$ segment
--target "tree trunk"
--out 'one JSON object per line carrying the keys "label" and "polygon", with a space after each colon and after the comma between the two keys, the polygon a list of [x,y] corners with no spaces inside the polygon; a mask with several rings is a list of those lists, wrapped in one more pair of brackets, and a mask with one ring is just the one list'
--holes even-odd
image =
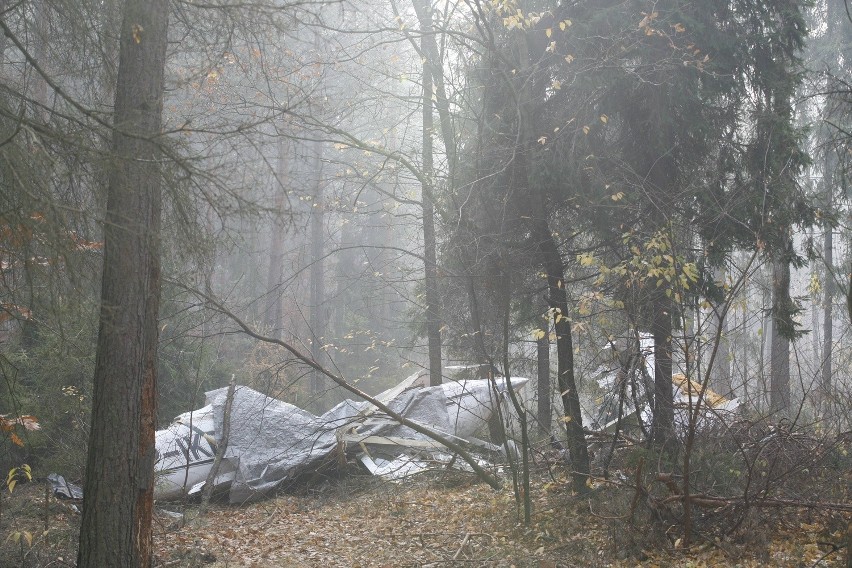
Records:
{"label": "tree trunk", "polygon": [[96,568],[150,567],[152,556],[151,528],[154,480],[156,409],[156,384],[160,271],[159,240],[161,201],[160,153],[154,139],[160,135],[167,36],[168,0],[131,0],[126,3],[121,33],[112,146],[114,164],[109,176],[106,221],[104,225],[104,260],[100,324],[94,380],[92,420],[87,461],[78,558],[78,566]]}
{"label": "tree trunk", "polygon": [[[574,375],[573,344],[566,289],[564,283],[564,264],[549,226],[544,218],[537,220],[534,236],[538,244],[548,283],[549,303],[554,312],[553,316],[557,347],[557,369],[558,387],[561,395],[572,463],[572,478],[574,491],[584,494],[588,489],[586,484],[590,471],[590,461],[584,431],[578,391]],[[539,207],[539,214],[543,214],[544,207]]]}
{"label": "tree trunk", "polygon": [[456,143],[446,90],[443,79],[443,68],[440,64],[438,48],[433,28],[431,0],[414,0],[412,4],[423,33],[421,37],[421,50],[424,61],[424,73],[429,73],[430,88],[425,90],[426,85],[424,80],[424,91],[431,107],[434,98],[434,103],[439,115],[440,129],[444,144],[448,168],[448,178],[451,184],[455,179],[457,160]]}
{"label": "tree trunk", "polygon": [[658,447],[667,447],[674,439],[674,417],[672,371],[672,309],[671,300],[666,297],[662,296],[654,300],[654,310],[652,324],[652,333],[654,341],[655,370],[654,379],[654,396],[652,428],[652,443]]}
{"label": "tree trunk", "polygon": [[551,434],[551,393],[550,370],[550,342],[547,331],[545,329],[545,335],[537,340],[537,417],[539,426],[540,434],[545,437]]}
{"label": "tree trunk", "polygon": [[[309,314],[311,331],[311,356],[320,365],[324,365],[322,348],[325,338],[326,318],[323,312],[325,299],[324,264],[323,260],[324,238],[324,182],[322,172],[322,156],[323,150],[321,141],[315,141],[314,146],[314,159],[313,172],[316,177],[311,205],[310,226],[310,244],[311,258],[310,281],[310,310]],[[323,380],[321,374],[313,371],[311,381],[311,396],[312,403],[316,408],[320,408],[323,396]]]}
{"label": "tree trunk", "polygon": [[578,390],[574,372],[574,352],[568,299],[565,282],[565,266],[549,222],[549,203],[540,182],[532,174],[532,165],[529,161],[536,146],[536,134],[535,119],[541,110],[532,106],[532,101],[543,100],[542,92],[534,96],[531,91],[535,87],[541,89],[542,82],[533,81],[534,68],[531,64],[527,41],[523,34],[516,32],[515,37],[520,69],[519,77],[524,78],[519,94],[519,151],[515,158],[515,178],[511,187],[523,188],[528,192],[529,228],[539,261],[546,275],[548,290],[548,303],[553,312],[557,349],[557,382],[563,406],[568,442],[572,463],[572,485],[577,494],[588,492],[587,482],[590,472],[590,461],[584,431]]}
{"label": "tree trunk", "polygon": [[[715,337],[717,328],[722,327],[722,332],[719,336],[719,346],[712,371],[711,386],[718,393],[727,396],[732,392],[730,353],[728,318],[720,318],[721,312],[728,298],[724,298],[722,303],[716,306],[716,312],[711,316],[713,323],[711,337]],[[724,285],[727,276],[723,263],[715,269],[714,280]],[[714,346],[710,345],[708,350],[712,352]]]}
{"label": "tree trunk", "polygon": [[[422,134],[423,170],[425,177],[430,182],[423,184],[421,197],[423,218],[424,256],[425,272],[426,320],[429,360],[430,386],[442,385],[442,352],[440,326],[439,293],[437,283],[437,259],[433,194],[431,185],[434,181],[433,146],[432,140],[434,125],[432,101],[433,81],[433,64],[426,60],[423,64]],[[421,25],[421,48],[424,53],[434,56],[428,46],[427,37],[434,41],[434,37],[430,35],[432,30],[431,8],[427,5],[421,6],[414,2]]]}
{"label": "tree trunk", "polygon": [[[35,36],[32,49],[32,54],[39,66],[44,71],[49,72],[50,64],[50,58],[48,52],[48,43],[50,36],[49,7],[45,0],[35,1],[34,20],[34,26]],[[32,69],[30,75],[29,95],[33,102],[34,116],[40,123],[47,123],[50,118],[48,95],[48,85],[43,76]]]}
{"label": "tree trunk", "polygon": [[[266,322],[271,334],[280,338],[282,326],[282,295],[281,282],[283,271],[283,251],[284,239],[286,231],[277,223],[273,221],[270,231],[270,261],[267,282],[267,292],[270,297],[270,305],[267,313]],[[284,136],[279,136],[278,145],[277,171],[275,177],[275,213],[279,216],[283,215],[288,184],[289,166],[289,140]]]}
{"label": "tree trunk", "polygon": [[[823,337],[821,387],[820,397],[823,402],[823,413],[827,412],[831,400],[832,382],[833,322],[833,303],[835,292],[835,277],[833,265],[833,228],[828,224],[824,230],[824,241],[823,245],[825,270],[824,288],[823,323]],[[833,171],[834,163],[829,154],[825,161],[825,169],[824,174],[826,210],[831,212],[833,191]]]}
{"label": "tree trunk", "polygon": [[791,327],[789,321],[785,321],[789,317],[789,311],[792,305],[792,300],[790,296],[790,282],[791,278],[790,265],[787,255],[792,249],[792,242],[789,238],[785,244],[785,251],[779,251],[773,255],[772,264],[773,270],[772,289],[773,297],[770,366],[770,412],[779,414],[778,418],[784,417],[789,409],[790,401],[790,360],[789,356]]}

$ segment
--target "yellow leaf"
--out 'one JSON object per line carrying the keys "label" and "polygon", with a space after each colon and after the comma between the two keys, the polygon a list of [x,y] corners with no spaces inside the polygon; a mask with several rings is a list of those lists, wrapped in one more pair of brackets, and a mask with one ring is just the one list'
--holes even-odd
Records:
{"label": "yellow leaf", "polygon": [[565,423],[568,423],[572,421],[572,417],[569,415],[565,415],[567,416],[563,416],[560,420]]}
{"label": "yellow leaf", "polygon": [[537,340],[543,339],[545,337],[546,333],[544,330],[540,329],[536,329],[533,333],[534,338]]}
{"label": "yellow leaf", "polygon": [[578,260],[581,266],[592,266],[595,262],[595,258],[593,254],[589,253],[582,253],[577,256],[577,260]]}
{"label": "yellow leaf", "polygon": [[604,114],[600,116],[600,119],[605,125],[608,121],[608,116],[605,114]]}
{"label": "yellow leaf", "polygon": [[552,28],[547,28],[545,31],[547,38],[550,38],[552,35]]}
{"label": "yellow leaf", "polygon": [[563,20],[560,24],[560,27],[563,23],[566,27],[570,27],[572,25],[572,21],[569,19],[565,19],[567,20]]}
{"label": "yellow leaf", "polygon": [[589,133],[590,129],[591,128],[587,125],[586,125],[582,127],[583,132],[586,136]]}
{"label": "yellow leaf", "polygon": [[132,35],[133,41],[137,44],[141,43],[141,33],[145,30],[142,26],[138,24],[132,24]]}
{"label": "yellow leaf", "polygon": [[570,54],[569,54],[564,57],[565,61],[570,64],[571,63],[574,61],[574,56]]}

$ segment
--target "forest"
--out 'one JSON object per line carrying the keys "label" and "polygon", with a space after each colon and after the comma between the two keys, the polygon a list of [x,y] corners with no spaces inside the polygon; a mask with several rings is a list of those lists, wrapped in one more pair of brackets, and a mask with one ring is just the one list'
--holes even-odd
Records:
{"label": "forest", "polygon": [[[852,566],[852,230],[848,184],[852,167],[852,4],[840,0],[0,0],[0,567],[311,566]],[[356,438],[352,421],[336,428],[323,464],[282,478],[264,498],[235,504],[213,491],[219,465],[232,464],[236,489],[249,456],[234,457],[249,418],[231,421],[232,402],[254,391],[292,419],[323,420],[342,409],[409,433],[407,450],[432,464],[404,480],[386,481],[352,452],[370,453],[377,436]],[[211,430],[181,449],[186,466],[203,441],[212,466],[199,501],[183,478],[177,501],[161,499],[156,488],[163,469],[162,432],[209,406]],[[487,386],[494,415],[475,437],[406,412],[394,401],[438,392],[441,409],[477,380]],[[63,500],[48,481],[58,473],[83,491]],[[292,446],[316,443],[307,430]]]}

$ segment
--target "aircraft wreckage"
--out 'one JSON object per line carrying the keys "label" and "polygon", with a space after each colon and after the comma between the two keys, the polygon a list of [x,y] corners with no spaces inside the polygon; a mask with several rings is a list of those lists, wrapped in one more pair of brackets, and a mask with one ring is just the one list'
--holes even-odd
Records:
{"label": "aircraft wreckage", "polygon": [[[455,461],[443,445],[387,416],[369,402],[344,401],[319,417],[296,406],[264,395],[246,386],[236,386],[233,397],[228,442],[213,487],[228,489],[230,503],[241,503],[257,498],[298,477],[315,471],[335,458],[354,454],[372,474],[390,478],[404,476],[428,468],[426,460]],[[424,373],[416,373],[395,387],[376,396],[377,400],[398,414],[484,456],[494,457],[504,453],[503,448],[476,438],[478,432],[487,431],[489,420],[497,411],[506,412],[509,406],[502,401],[507,388],[505,378],[451,381],[436,387],[420,387],[416,385]],[[223,429],[228,387],[206,393],[206,406],[178,416],[169,427],[156,433],[158,481],[155,490],[156,499],[171,499],[200,491],[213,465],[217,446]],[[509,382],[516,391],[525,385],[529,379],[515,378]]]}

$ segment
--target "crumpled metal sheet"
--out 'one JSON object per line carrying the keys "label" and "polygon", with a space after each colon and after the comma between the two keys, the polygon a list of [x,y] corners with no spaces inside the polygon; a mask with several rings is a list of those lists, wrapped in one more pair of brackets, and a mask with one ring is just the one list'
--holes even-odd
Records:
{"label": "crumpled metal sheet", "polygon": [[[443,447],[432,447],[430,438],[390,418],[369,402],[344,401],[319,417],[296,406],[264,395],[246,386],[236,386],[232,403],[229,439],[223,462],[229,473],[227,480],[232,480],[229,495],[230,503],[242,503],[263,496],[287,481],[315,470],[332,457],[338,446],[347,442],[367,445],[373,455],[394,458],[408,449],[414,454],[430,451],[446,451]],[[410,388],[423,374],[417,373],[376,397],[394,412],[460,442],[471,442],[475,448],[487,451],[495,446],[473,439],[474,433],[486,426],[496,406],[497,397],[487,380],[457,381],[434,387]],[[222,388],[206,393],[207,405],[211,408],[215,442],[220,444],[224,421],[224,411],[228,388]],[[158,452],[164,446],[167,436],[158,436]],[[514,388],[522,387],[527,379],[512,380]],[[498,383],[498,391],[505,391],[505,384]],[[184,462],[193,458],[189,453],[185,453]],[[175,466],[164,461],[163,465]]]}
{"label": "crumpled metal sheet", "polygon": [[[334,451],[338,443],[337,431],[355,430],[359,435],[402,438],[416,440],[429,439],[422,434],[375,414],[364,420],[359,413],[372,405],[347,401],[318,417],[291,404],[268,397],[247,387],[242,386],[235,389],[228,446],[224,457],[236,464],[236,473],[230,489],[229,500],[233,503],[245,502],[267,493],[285,481],[315,469]],[[426,424],[432,428],[447,433],[451,429],[443,392],[430,389],[418,389],[403,392],[388,403],[389,408],[411,420]],[[216,433],[222,431],[227,388],[208,393],[207,398],[213,408]]]}

